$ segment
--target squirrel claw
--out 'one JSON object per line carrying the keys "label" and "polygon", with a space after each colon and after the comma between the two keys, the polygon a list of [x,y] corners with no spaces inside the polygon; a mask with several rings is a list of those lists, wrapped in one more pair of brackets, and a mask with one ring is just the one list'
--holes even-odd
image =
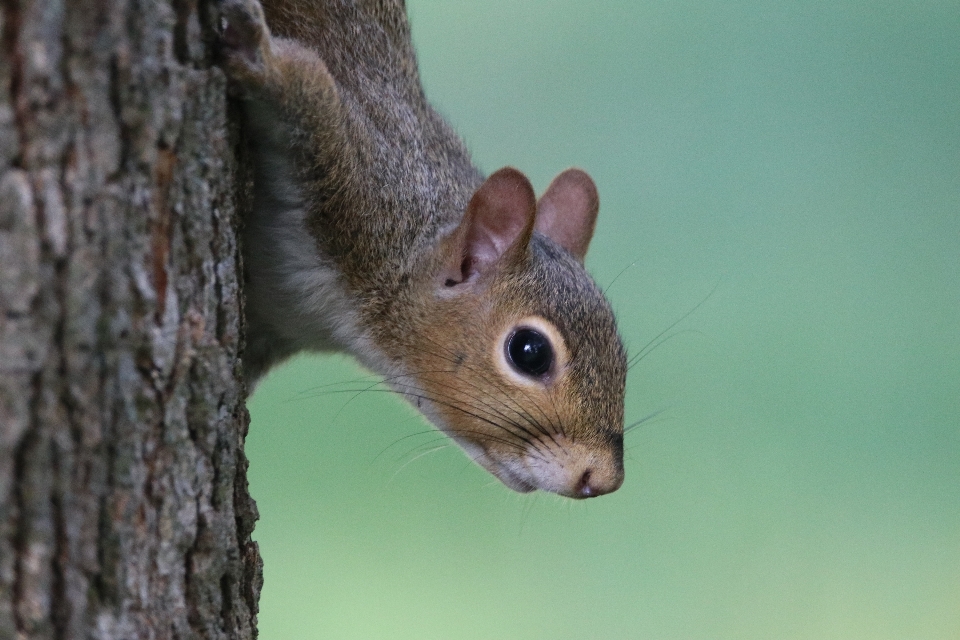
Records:
{"label": "squirrel claw", "polygon": [[224,59],[224,68],[231,79],[242,81],[262,73],[264,63],[269,53],[270,43],[269,32],[261,5],[257,0],[225,0],[219,3],[221,52]]}

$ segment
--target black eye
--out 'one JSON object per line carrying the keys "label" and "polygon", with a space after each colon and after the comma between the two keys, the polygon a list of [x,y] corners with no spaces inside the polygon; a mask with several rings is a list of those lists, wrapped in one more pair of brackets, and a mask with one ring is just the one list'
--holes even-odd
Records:
{"label": "black eye", "polygon": [[549,370],[553,361],[553,350],[547,338],[537,331],[525,328],[517,330],[509,339],[506,346],[507,355],[514,367],[520,372],[529,376],[540,377]]}

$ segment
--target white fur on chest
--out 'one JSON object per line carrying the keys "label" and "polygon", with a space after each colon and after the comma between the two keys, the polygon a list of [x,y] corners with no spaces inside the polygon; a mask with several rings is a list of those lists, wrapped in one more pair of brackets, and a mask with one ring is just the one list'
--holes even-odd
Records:
{"label": "white fur on chest", "polygon": [[361,330],[357,302],[347,289],[335,262],[323,253],[308,228],[306,217],[309,208],[295,179],[297,172],[290,154],[290,136],[286,128],[265,105],[254,102],[247,105],[250,123],[258,132],[255,153],[254,203],[244,233],[247,285],[247,319],[250,332],[255,340],[273,343],[258,347],[276,353],[277,360],[301,350],[350,352],[378,370],[383,357]]}

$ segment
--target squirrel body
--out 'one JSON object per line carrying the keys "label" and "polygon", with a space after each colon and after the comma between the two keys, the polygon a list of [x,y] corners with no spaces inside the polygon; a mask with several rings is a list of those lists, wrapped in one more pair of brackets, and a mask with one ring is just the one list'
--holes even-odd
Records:
{"label": "squirrel body", "polygon": [[591,178],[576,168],[561,173],[538,201],[528,180],[516,169],[504,168],[486,178],[475,168],[462,141],[429,104],[421,86],[403,0],[268,0],[221,0],[223,66],[243,104],[244,131],[253,165],[253,200],[243,236],[247,282],[247,341],[243,367],[253,382],[274,364],[301,350],[348,352],[377,373],[486,469],[518,492],[540,489],[581,499],[618,489],[623,479],[623,400],[627,362],[610,306],[582,265],[600,204]]}

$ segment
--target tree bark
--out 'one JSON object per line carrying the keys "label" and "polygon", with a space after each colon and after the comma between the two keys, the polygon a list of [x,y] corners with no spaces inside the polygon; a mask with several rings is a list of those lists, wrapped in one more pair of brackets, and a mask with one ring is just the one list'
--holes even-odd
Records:
{"label": "tree bark", "polygon": [[207,7],[192,0],[0,0],[0,487],[0,638],[254,638],[261,574],[259,552],[250,538],[257,511],[247,492],[243,443],[248,423],[238,356],[242,331],[238,243],[235,225],[235,166],[223,74],[212,65]]}

